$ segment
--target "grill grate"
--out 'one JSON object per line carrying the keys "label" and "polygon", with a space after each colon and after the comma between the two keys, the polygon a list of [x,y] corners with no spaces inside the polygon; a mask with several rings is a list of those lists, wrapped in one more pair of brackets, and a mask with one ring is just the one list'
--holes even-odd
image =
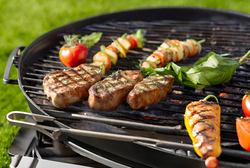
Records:
{"label": "grill grate", "polygon": [[[245,64],[237,69],[231,81],[225,84],[217,86],[208,86],[200,91],[188,88],[174,84],[172,93],[169,94],[167,99],[156,104],[150,105],[147,109],[139,111],[132,110],[125,101],[115,112],[100,112],[89,109],[85,99],[81,102],[63,109],[57,109],[48,101],[42,87],[43,77],[47,73],[66,68],[60,61],[58,56],[59,50],[64,43],[60,40],[58,44],[45,55],[41,56],[39,60],[29,67],[23,78],[25,82],[23,87],[28,96],[43,110],[50,115],[61,118],[75,119],[79,117],[83,120],[96,121],[121,127],[151,131],[152,132],[179,135],[184,138],[185,143],[189,144],[188,150],[190,150],[190,145],[191,141],[188,136],[184,126],[183,117],[186,105],[190,102],[202,99],[209,94],[217,96],[222,110],[221,115],[221,135],[222,145],[233,148],[236,146],[238,150],[233,150],[235,156],[241,157],[242,155],[250,159],[250,155],[242,150],[239,146],[235,129],[235,119],[243,115],[241,107],[241,99],[245,92],[250,89],[250,64]],[[129,51],[127,58],[119,58],[116,66],[112,66],[111,70],[108,71],[104,77],[119,69],[123,70],[128,69],[136,69],[132,62],[138,62],[138,58],[144,60],[167,38],[172,39],[184,40],[188,38],[199,40],[206,39],[206,42],[202,44],[203,48],[201,54],[192,58],[187,59],[178,63],[180,65],[191,65],[201,57],[212,51],[220,54],[231,53],[234,58],[239,58],[245,54],[250,48],[250,26],[246,24],[238,23],[203,21],[180,21],[163,20],[159,21],[110,21],[102,23],[85,26],[73,33],[82,35],[94,32],[103,32],[103,37],[96,45],[89,50],[89,56],[85,62],[92,62],[92,56],[98,51],[101,44],[107,46],[111,43],[113,39],[120,37],[123,33],[134,33],[139,27],[148,30],[146,35],[147,41],[144,48],[131,51]],[[175,127],[170,129],[166,126],[172,127],[177,125],[183,127],[182,131]],[[178,142],[185,150],[185,144]],[[230,153],[224,149],[222,154],[226,154]],[[111,121],[116,118],[116,122]]]}

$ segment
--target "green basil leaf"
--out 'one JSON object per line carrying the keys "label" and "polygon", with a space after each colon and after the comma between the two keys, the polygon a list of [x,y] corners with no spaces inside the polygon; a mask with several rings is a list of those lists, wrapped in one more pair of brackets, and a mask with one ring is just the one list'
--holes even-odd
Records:
{"label": "green basil leaf", "polygon": [[101,39],[102,33],[100,32],[94,32],[89,35],[86,35],[81,38],[81,43],[85,44],[88,49],[90,48]]}

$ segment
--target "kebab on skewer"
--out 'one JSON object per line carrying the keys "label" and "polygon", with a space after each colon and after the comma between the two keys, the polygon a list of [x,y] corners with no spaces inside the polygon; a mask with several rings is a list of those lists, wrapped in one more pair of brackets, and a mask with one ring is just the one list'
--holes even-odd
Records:
{"label": "kebab on skewer", "polygon": [[110,45],[106,47],[103,44],[100,48],[101,51],[97,52],[93,57],[93,63],[89,63],[92,65],[95,65],[100,67],[102,70],[103,75],[105,72],[106,71],[110,69],[112,64],[115,65],[118,60],[119,57],[125,57],[127,56],[127,52],[132,49],[142,48],[144,46],[144,42],[147,40],[144,37],[146,30],[142,29],[138,29],[136,33],[130,34],[125,34],[122,36],[114,40]]}
{"label": "kebab on skewer", "polygon": [[187,57],[192,57],[199,53],[200,53],[202,48],[201,43],[205,41],[205,40],[198,41],[191,39],[187,39],[184,41],[180,41],[175,39],[169,40],[171,39],[167,39],[159,46],[157,50],[156,50],[148,57],[147,57],[146,61],[143,62],[141,67],[142,69],[150,67],[155,68],[165,67],[166,63],[173,61],[174,62],[182,61],[181,60]]}

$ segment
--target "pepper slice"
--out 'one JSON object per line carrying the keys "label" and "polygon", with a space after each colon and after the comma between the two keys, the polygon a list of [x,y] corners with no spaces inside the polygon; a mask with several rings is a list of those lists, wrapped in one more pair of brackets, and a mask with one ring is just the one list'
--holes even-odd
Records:
{"label": "pepper slice", "polygon": [[[186,128],[191,140],[192,140],[194,149],[197,154],[201,157],[205,159],[211,156],[215,157],[219,157],[222,151],[221,149],[220,138],[220,121],[221,111],[220,107],[218,103],[218,99],[213,95],[208,95],[207,97],[200,101],[194,101],[190,103],[187,105],[184,117],[184,121]],[[207,100],[211,98],[212,98],[216,100],[216,102],[209,101]]]}
{"label": "pepper slice", "polygon": [[250,152],[250,117],[240,117],[242,118],[237,118],[236,121],[236,129],[239,142],[241,146],[241,147]]}

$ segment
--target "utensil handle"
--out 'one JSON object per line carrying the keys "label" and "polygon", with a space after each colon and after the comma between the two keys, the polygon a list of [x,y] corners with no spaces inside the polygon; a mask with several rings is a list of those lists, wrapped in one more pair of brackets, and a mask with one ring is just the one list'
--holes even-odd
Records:
{"label": "utensil handle", "polygon": [[25,49],[25,46],[17,46],[17,48],[16,46],[10,55],[6,65],[3,79],[3,83],[8,84],[18,84],[18,80],[14,79],[9,79],[10,72],[12,64],[13,64],[13,61],[15,57],[16,56],[21,54],[19,53]]}
{"label": "utensil handle", "polygon": [[8,113],[6,117],[8,122],[8,124],[16,126],[23,127],[27,128],[34,129],[48,136],[53,139],[56,139],[52,133],[50,132],[52,132],[58,129],[59,128],[47,126],[37,124],[32,122],[16,120],[14,119],[24,119],[29,116],[33,117],[34,120],[38,122],[49,121],[53,121],[56,119],[53,117],[47,116],[30,113],[18,111],[13,111],[9,113]]}

